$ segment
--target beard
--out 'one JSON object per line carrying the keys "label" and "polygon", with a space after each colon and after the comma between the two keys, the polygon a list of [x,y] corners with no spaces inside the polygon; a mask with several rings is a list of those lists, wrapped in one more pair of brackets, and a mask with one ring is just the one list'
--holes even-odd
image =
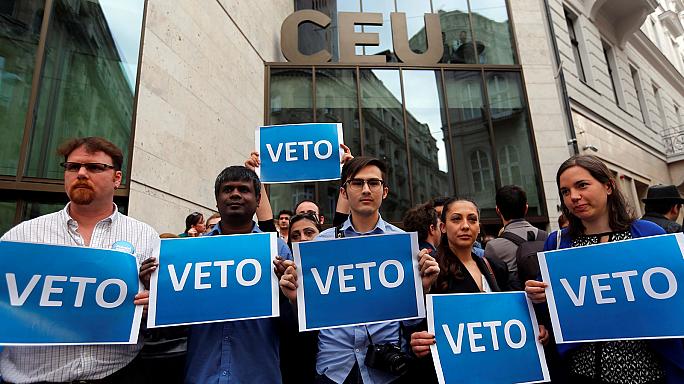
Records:
{"label": "beard", "polygon": [[71,201],[76,204],[81,205],[87,205],[93,202],[95,195],[95,191],[89,183],[85,182],[77,182],[71,187],[69,196]]}

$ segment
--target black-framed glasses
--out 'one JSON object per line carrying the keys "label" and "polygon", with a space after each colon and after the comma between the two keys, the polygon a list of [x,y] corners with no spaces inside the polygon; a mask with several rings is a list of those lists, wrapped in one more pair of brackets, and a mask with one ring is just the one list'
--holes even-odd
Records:
{"label": "black-framed glasses", "polygon": [[376,191],[381,189],[384,185],[384,181],[380,179],[367,179],[353,178],[355,179],[350,179],[346,182],[349,188],[356,191],[362,191],[365,183],[366,183],[371,191]]}
{"label": "black-framed glasses", "polygon": [[112,165],[101,163],[94,162],[90,163],[70,162],[63,162],[59,164],[64,168],[66,172],[76,172],[80,171],[81,167],[85,167],[88,172],[93,173],[101,173],[109,169],[113,169],[116,168]]}

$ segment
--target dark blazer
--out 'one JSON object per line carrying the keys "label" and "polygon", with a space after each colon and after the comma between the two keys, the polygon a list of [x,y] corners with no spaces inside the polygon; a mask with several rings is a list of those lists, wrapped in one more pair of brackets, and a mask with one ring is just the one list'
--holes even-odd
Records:
{"label": "dark blazer", "polygon": [[[440,283],[439,278],[431,290],[432,293],[476,293],[481,292],[478,286],[473,278],[459,259],[454,256],[452,256],[454,260],[459,267],[463,274],[464,278],[457,280],[452,278],[448,282],[448,288],[444,291],[439,288]],[[493,292],[497,292],[501,291],[496,279],[490,270],[483,258],[476,256],[473,252],[472,256],[476,263],[480,271],[484,276]],[[438,257],[442,257],[442,255],[438,255]]]}
{"label": "dark blazer", "polygon": [[[400,383],[438,383],[435,369],[432,358],[429,355],[422,358],[415,358],[414,363],[410,370],[409,374],[401,379]],[[430,293],[439,293],[443,294],[452,293],[477,293],[481,292],[475,281],[465,267],[456,257],[452,256],[462,271],[464,278],[457,280],[452,278],[448,282],[448,286],[447,290],[442,290],[438,287],[439,281],[434,284]],[[478,256],[473,253],[472,256],[481,272],[487,281],[492,291],[496,292],[500,291],[499,287],[495,278],[483,258]],[[409,330],[409,333],[428,330],[426,321],[422,321],[417,327]],[[436,257],[443,257],[439,253]]]}

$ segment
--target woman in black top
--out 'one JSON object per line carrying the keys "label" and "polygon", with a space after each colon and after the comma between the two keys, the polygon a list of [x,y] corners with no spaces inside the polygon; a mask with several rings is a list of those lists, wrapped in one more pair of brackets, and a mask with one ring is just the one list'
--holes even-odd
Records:
{"label": "woman in black top", "polygon": [[[466,293],[495,292],[500,291],[491,269],[486,259],[476,256],[473,252],[473,246],[480,231],[479,216],[479,209],[475,203],[469,200],[452,198],[447,201],[442,212],[440,228],[442,233],[442,238],[438,249],[437,258],[440,268],[440,273],[430,292],[439,294],[450,293]],[[430,346],[435,343],[435,336],[426,331],[412,332],[410,344],[413,352],[419,359],[418,367],[414,373],[420,375],[421,382],[437,382],[434,368],[431,359],[427,358],[430,354]],[[549,338],[546,330],[540,330],[540,339],[544,341]]]}

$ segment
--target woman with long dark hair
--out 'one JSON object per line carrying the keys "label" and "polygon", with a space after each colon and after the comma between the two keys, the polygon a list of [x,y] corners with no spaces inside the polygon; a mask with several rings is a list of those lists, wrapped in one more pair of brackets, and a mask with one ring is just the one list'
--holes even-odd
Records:
{"label": "woman with long dark hair", "polygon": [[[654,223],[636,219],[619,188],[612,173],[602,161],[595,156],[579,155],[566,160],[558,170],[556,180],[562,204],[562,211],[569,221],[568,227],[550,235],[545,244],[544,250],[562,249],[663,234],[663,230]],[[576,383],[624,383],[643,384],[684,382],[684,351],[681,340],[636,340],[565,344],[558,347],[569,382]],[[534,303],[546,303],[545,288],[547,283],[531,280],[526,282],[526,292]]]}
{"label": "woman with long dark hair", "polygon": [[[446,202],[442,211],[440,229],[442,234],[441,240],[437,253],[437,259],[440,269],[438,277],[431,289],[430,293],[465,293],[496,292],[500,290],[488,261],[484,258],[474,254],[473,247],[480,231],[479,208],[474,202],[466,199],[450,198]],[[423,382],[437,382],[432,361],[424,358],[430,354],[430,345],[435,344],[435,336],[425,331],[411,333],[411,346],[414,354],[420,358],[416,380]],[[548,337],[547,332],[543,329],[540,333],[540,340],[545,341]]]}
{"label": "woman with long dark hair", "polygon": [[196,237],[202,235],[205,231],[206,228],[203,214],[198,212],[194,212],[186,217],[185,224],[185,228],[184,232],[179,235],[179,237]]}
{"label": "woman with long dark hair", "polygon": [[[316,358],[318,338],[318,331],[299,332],[296,320],[287,318],[285,322],[286,332],[281,333],[280,347],[281,369],[283,384],[306,384],[315,382],[316,370]],[[311,241],[321,232],[321,226],[318,215],[309,212],[293,215],[290,220],[290,229],[287,245],[292,249],[292,243]],[[293,314],[296,316],[296,310]]]}

